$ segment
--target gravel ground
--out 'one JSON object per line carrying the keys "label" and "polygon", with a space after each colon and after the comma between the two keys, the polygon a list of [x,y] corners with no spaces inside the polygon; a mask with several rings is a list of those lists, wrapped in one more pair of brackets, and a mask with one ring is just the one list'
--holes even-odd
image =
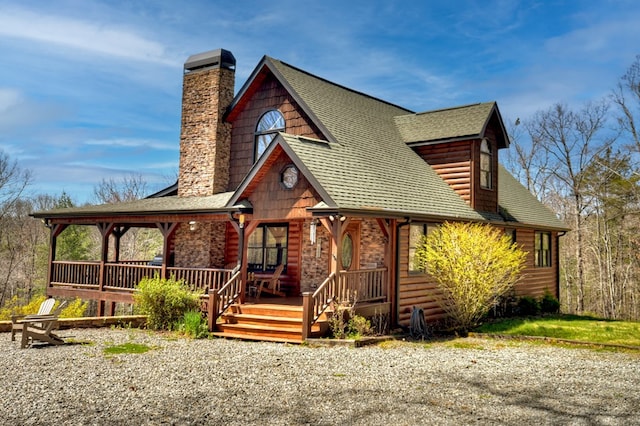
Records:
{"label": "gravel ground", "polygon": [[[225,340],[191,340],[138,330],[93,329],[59,331],[68,343],[63,346],[42,346],[21,350],[18,342],[11,342],[9,333],[0,333],[0,384],[3,394],[0,404],[0,425],[185,425],[190,424],[235,425],[257,424],[272,425],[320,425],[513,424],[640,425],[640,354],[607,352],[470,338],[428,345],[395,342],[357,349],[341,347],[328,348]],[[106,346],[129,342],[147,344],[155,349],[142,354],[105,355],[103,351]]]}

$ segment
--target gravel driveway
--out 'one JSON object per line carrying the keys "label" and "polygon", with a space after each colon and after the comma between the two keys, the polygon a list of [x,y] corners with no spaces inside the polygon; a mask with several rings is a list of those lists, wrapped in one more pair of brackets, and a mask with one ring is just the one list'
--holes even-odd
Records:
{"label": "gravel driveway", "polygon": [[[607,352],[468,338],[428,345],[391,342],[383,345],[356,349],[341,347],[328,348],[222,340],[190,340],[137,330],[107,329],[59,331],[70,343],[63,346],[43,346],[21,350],[18,342],[11,342],[9,333],[0,333],[0,383],[3,395],[0,405],[0,425],[169,425],[209,424],[214,425],[292,425],[303,424],[320,425],[513,424],[640,425],[640,354]],[[107,356],[103,352],[104,347],[128,342],[141,343],[155,347],[147,353]]]}

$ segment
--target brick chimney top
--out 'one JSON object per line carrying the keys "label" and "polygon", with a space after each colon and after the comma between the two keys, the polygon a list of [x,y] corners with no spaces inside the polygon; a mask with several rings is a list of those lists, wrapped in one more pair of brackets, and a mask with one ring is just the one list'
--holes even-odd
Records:
{"label": "brick chimney top", "polygon": [[218,49],[192,55],[188,58],[184,65],[184,69],[185,73],[197,70],[209,68],[223,68],[233,70],[235,69],[236,59],[230,51],[223,49]]}

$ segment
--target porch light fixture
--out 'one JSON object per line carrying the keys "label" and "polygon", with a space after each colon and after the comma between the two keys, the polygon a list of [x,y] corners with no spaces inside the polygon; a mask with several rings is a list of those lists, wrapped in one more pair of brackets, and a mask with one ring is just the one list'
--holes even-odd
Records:
{"label": "porch light fixture", "polygon": [[244,214],[240,214],[238,219],[240,227],[243,227],[245,222],[246,217],[245,216]]}
{"label": "porch light fixture", "polygon": [[329,220],[332,222],[337,219],[341,222],[344,222],[346,219],[346,217],[339,214],[335,214],[337,215],[331,215],[329,216]]}
{"label": "porch light fixture", "polygon": [[312,245],[316,243],[316,234],[317,230],[316,228],[317,224],[315,219],[311,221],[310,226],[310,241]]}
{"label": "porch light fixture", "polygon": [[195,221],[190,221],[189,224],[189,230],[191,231],[195,231],[197,228],[197,222]]}

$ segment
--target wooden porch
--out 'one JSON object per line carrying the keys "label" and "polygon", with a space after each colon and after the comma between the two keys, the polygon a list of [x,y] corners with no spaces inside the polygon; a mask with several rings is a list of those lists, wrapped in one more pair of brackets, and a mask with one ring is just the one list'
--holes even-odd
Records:
{"label": "wooden porch", "polygon": [[366,269],[333,273],[313,292],[307,292],[287,298],[264,297],[259,300],[248,297],[241,269],[187,268],[149,265],[147,261],[96,262],[54,261],[51,266],[48,294],[61,297],[77,297],[99,301],[99,315],[114,315],[116,302],[132,303],[135,288],[142,278],[156,276],[183,279],[195,291],[202,292],[202,309],[208,320],[209,327],[217,336],[257,340],[264,340],[299,343],[310,337],[326,335],[328,328],[327,322],[336,302],[354,303],[357,309],[374,309],[378,312],[388,312],[390,307],[388,295],[388,268]]}

